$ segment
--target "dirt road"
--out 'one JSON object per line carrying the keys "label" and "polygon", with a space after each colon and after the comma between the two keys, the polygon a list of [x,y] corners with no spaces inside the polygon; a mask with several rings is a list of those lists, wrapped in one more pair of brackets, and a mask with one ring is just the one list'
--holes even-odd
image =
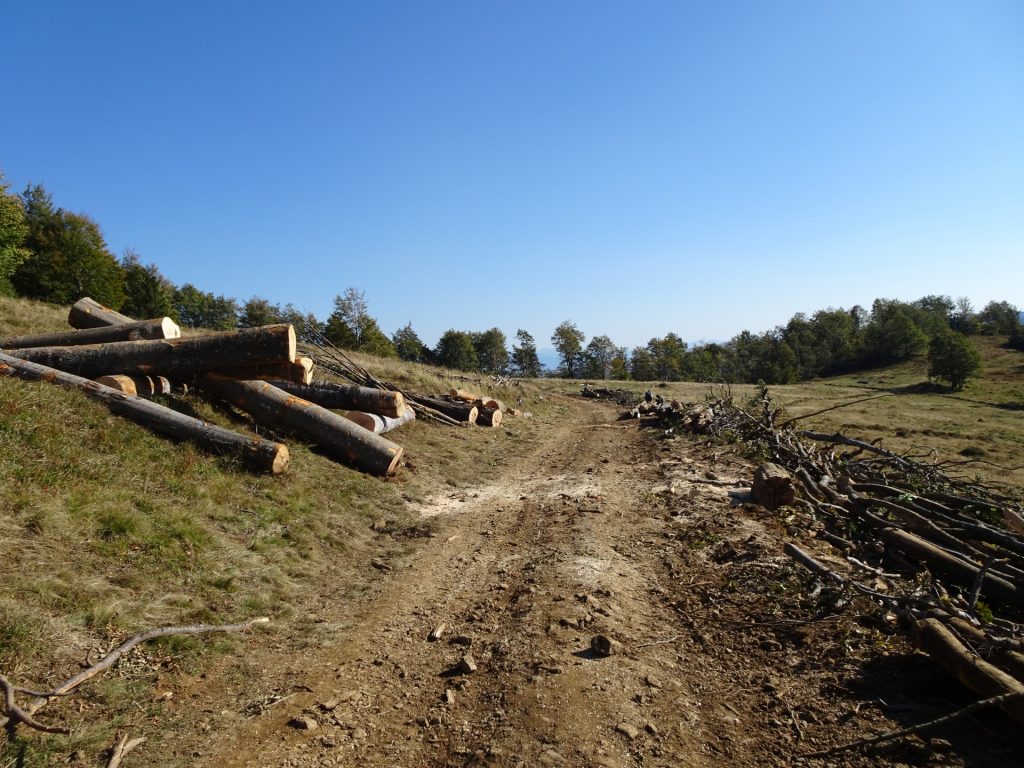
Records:
{"label": "dirt road", "polygon": [[[814,530],[751,505],[737,506],[734,490],[750,476],[750,463],[686,439],[658,440],[632,422],[614,422],[614,412],[601,403],[575,401],[573,419],[547,432],[536,452],[503,472],[499,482],[444,494],[417,508],[423,517],[441,516],[438,535],[423,544],[364,593],[327,607],[333,642],[284,652],[291,693],[244,717],[226,712],[193,754],[195,764],[214,766],[617,766],[786,765],[816,749],[933,716],[955,707],[958,695],[898,638],[849,617],[815,614],[819,606],[804,595],[806,582],[780,552],[784,538],[810,538]],[[843,756],[831,761],[841,765],[930,764],[971,765],[1003,765],[1015,747],[995,739],[983,746],[961,744],[955,731],[939,741],[907,744],[881,757]],[[613,640],[612,654],[604,657],[590,648],[595,635]]]}

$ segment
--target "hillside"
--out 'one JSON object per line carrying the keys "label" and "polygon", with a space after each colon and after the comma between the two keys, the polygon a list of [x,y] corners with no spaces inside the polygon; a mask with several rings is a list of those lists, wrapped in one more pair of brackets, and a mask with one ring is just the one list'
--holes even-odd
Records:
{"label": "hillside", "polygon": [[[616,406],[577,398],[579,382],[530,381],[491,392],[534,413],[531,419],[510,419],[497,430],[447,428],[419,422],[402,428],[407,463],[386,482],[361,475],[292,440],[291,471],[277,479],[253,474],[235,462],[154,436],[73,392],[0,377],[0,561],[9,577],[0,584],[0,674],[33,689],[54,685],[135,631],[158,625],[272,619],[266,630],[157,641],[132,652],[118,667],[44,709],[46,722],[72,724],[71,737],[24,732],[4,743],[0,765],[106,765],[106,750],[124,734],[148,738],[124,763],[130,765],[573,765],[781,765],[810,750],[925,719],[970,700],[900,636],[856,613],[819,613],[804,576],[780,554],[796,523],[752,505],[732,506],[728,489],[748,483],[755,463],[741,448],[688,437],[667,441],[618,418]],[[807,426],[875,439],[896,450],[936,449],[938,458],[971,461],[962,471],[1024,487],[1024,475],[994,467],[1024,465],[1024,356],[981,338],[987,373],[955,396],[926,386],[922,360],[852,377],[771,389],[794,417],[869,396],[879,398],[808,418]],[[837,765],[900,765],[940,757],[948,765],[999,766],[1023,745],[997,714],[983,743],[965,726],[948,729],[946,746],[916,745],[873,756],[845,755]],[[0,298],[0,334],[64,328],[65,309]],[[387,378],[434,391],[468,383],[450,371],[359,358]],[[699,384],[630,383],[624,386],[697,402],[709,391]],[[247,430],[239,415],[191,397],[178,404],[215,423]],[[618,655],[598,660],[587,649],[596,632],[624,644]],[[468,653],[477,672],[459,671]]]}

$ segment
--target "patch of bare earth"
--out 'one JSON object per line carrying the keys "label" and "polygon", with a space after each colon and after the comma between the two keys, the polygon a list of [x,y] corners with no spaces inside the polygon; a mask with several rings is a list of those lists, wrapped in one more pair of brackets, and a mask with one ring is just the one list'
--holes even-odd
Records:
{"label": "patch of bare earth", "polygon": [[[499,483],[440,495],[419,510],[440,522],[440,532],[360,595],[340,586],[338,604],[325,607],[332,641],[291,648],[260,662],[289,680],[289,698],[242,702],[211,728],[208,742],[195,746],[194,763],[219,766],[621,766],[786,765],[803,762],[802,754],[937,716],[965,703],[965,697],[879,617],[834,609],[844,598],[815,588],[781,553],[784,540],[796,539],[815,552],[814,524],[741,503],[736,490],[753,472],[747,461],[685,439],[659,441],[632,422],[613,422],[614,412],[601,403],[578,401],[575,419],[548,432],[534,455],[507,469]],[[845,753],[809,765],[1011,765],[1022,746],[998,713],[868,755]],[[612,640],[610,656],[592,650],[595,635]]]}

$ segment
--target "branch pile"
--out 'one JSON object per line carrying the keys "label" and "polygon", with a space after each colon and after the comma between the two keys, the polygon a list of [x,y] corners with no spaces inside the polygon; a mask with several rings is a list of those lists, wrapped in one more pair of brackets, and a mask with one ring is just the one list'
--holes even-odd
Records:
{"label": "branch pile", "polygon": [[[277,474],[285,470],[290,459],[287,446],[274,440],[243,435],[202,421],[145,398],[158,394],[179,394],[195,388],[209,398],[228,403],[248,414],[258,426],[275,431],[286,431],[321,448],[327,454],[361,470],[383,476],[395,472],[404,449],[379,435],[413,419],[401,393],[376,384],[373,389],[329,384],[312,385],[313,360],[297,357],[296,333],[291,325],[272,325],[229,333],[182,337],[179,328],[168,318],[137,322],[85,298],[73,305],[68,322],[76,329],[62,334],[0,338],[0,374],[76,388],[107,405],[112,411],[169,437],[192,441],[211,451],[238,454],[258,469]],[[343,417],[330,409],[348,410]]]}
{"label": "branch pile", "polygon": [[784,547],[787,555],[811,573],[820,584],[868,599],[882,613],[912,632],[918,646],[963,684],[985,698],[1012,694],[1000,706],[1021,724],[1024,719],[1024,652],[1024,506],[1014,493],[963,475],[963,461],[940,461],[931,453],[898,453],[841,433],[829,434],[796,428],[796,419],[787,419],[763,386],[752,400],[740,406],[729,396],[709,398],[705,404],[663,412],[661,420],[686,430],[744,442],[768,460],[753,477],[752,497],[768,509],[782,508],[836,551],[826,564],[791,542]]}

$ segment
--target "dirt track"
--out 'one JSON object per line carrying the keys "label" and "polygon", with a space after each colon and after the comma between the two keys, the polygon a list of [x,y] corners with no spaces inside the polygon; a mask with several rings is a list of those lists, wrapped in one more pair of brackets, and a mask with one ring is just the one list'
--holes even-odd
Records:
{"label": "dirt track", "polygon": [[[961,695],[901,640],[848,617],[814,617],[799,575],[780,553],[784,537],[809,538],[810,532],[752,505],[737,506],[728,492],[751,475],[749,463],[683,439],[659,441],[632,422],[613,422],[614,412],[601,403],[575,401],[575,419],[547,432],[535,454],[505,469],[498,483],[442,495],[417,510],[424,516],[441,515],[440,532],[364,591],[323,607],[332,643],[280,649],[275,674],[288,680],[290,694],[242,717],[236,711],[213,717],[206,742],[190,747],[195,764],[215,766],[389,766],[532,765],[603,766],[788,765],[802,753],[936,716],[958,706]],[[943,733],[943,742],[917,741],[869,758],[855,754],[831,759],[833,764],[1007,765],[1016,746],[994,738],[977,746],[967,731]],[[590,651],[591,638],[600,633],[621,644],[605,659]],[[475,672],[458,666],[472,656]],[[299,717],[313,729],[293,727]],[[439,640],[427,637],[444,624]]]}

